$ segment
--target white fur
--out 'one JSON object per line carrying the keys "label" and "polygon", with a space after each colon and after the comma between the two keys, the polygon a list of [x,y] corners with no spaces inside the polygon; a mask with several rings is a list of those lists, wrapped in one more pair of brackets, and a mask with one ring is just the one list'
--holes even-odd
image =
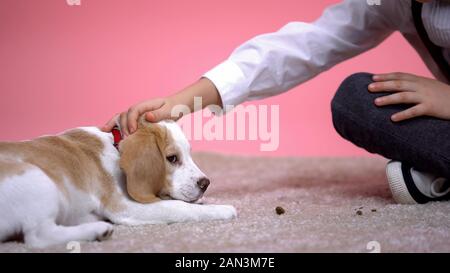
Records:
{"label": "white fur", "polygon": [[169,192],[170,197],[174,199],[188,201],[188,202],[197,200],[204,194],[197,185],[198,180],[206,176],[198,167],[194,162],[190,154],[191,148],[189,143],[180,127],[174,122],[160,122],[159,124],[167,128],[175,140],[175,146],[181,151],[180,158],[181,165],[177,167],[169,179],[172,181],[172,186],[170,194]]}
{"label": "white fur", "polygon": [[[17,233],[23,233],[25,243],[33,247],[44,247],[55,244],[77,241],[104,240],[112,234],[113,226],[103,220],[108,220],[115,224],[134,225],[153,224],[221,219],[230,219],[236,216],[235,207],[223,205],[203,205],[183,202],[198,199],[202,194],[195,185],[198,179],[205,176],[193,161],[190,155],[190,145],[181,130],[176,123],[168,122],[159,123],[168,129],[175,140],[175,144],[181,152],[183,164],[175,170],[171,177],[173,184],[170,194],[172,198],[182,200],[164,200],[149,204],[141,204],[130,199],[126,193],[124,176],[119,166],[119,153],[112,144],[113,140],[112,134],[102,132],[94,127],[87,127],[79,128],[98,137],[105,145],[101,158],[103,166],[115,181],[116,189],[120,194],[121,198],[122,209],[117,211],[110,211],[104,207],[98,198],[75,188],[70,181],[64,181],[69,197],[65,196],[53,181],[40,169],[33,165],[29,165],[26,171],[19,175],[7,177],[5,181],[0,181],[0,241],[5,239]],[[6,159],[12,162],[23,164],[19,159]]]}

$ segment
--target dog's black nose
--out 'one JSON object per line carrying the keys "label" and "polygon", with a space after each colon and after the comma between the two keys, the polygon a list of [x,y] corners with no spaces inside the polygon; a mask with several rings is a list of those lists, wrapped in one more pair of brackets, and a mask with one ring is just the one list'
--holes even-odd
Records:
{"label": "dog's black nose", "polygon": [[206,190],[208,187],[210,183],[210,180],[209,179],[204,177],[197,181],[197,184],[202,191],[206,191]]}

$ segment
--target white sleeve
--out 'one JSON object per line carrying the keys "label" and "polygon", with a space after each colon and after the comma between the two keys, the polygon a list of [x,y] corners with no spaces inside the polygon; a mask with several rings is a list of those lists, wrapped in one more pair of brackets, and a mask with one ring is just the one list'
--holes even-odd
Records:
{"label": "white sleeve", "polygon": [[397,1],[383,1],[381,6],[369,5],[366,0],[348,0],[341,3],[327,8],[319,19],[312,23],[294,22],[288,24],[275,33],[259,35],[238,47],[228,59],[203,75],[212,81],[219,91],[223,105],[236,105],[245,101],[259,99],[282,93],[326,70],[338,63],[365,51],[377,45],[392,33],[393,28],[386,10],[392,10],[389,4]]}

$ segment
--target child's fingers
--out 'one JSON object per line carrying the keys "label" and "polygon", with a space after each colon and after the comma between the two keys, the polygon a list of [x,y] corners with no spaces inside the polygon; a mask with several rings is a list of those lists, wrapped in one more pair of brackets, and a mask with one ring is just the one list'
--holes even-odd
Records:
{"label": "child's fingers", "polygon": [[422,104],[418,104],[418,105],[412,107],[405,110],[401,112],[399,112],[391,116],[391,120],[395,122],[397,122],[409,119],[416,117],[425,115],[426,113],[426,111],[423,105]]}
{"label": "child's fingers", "polygon": [[416,87],[414,83],[410,81],[402,80],[389,80],[391,81],[375,82],[368,85],[368,90],[371,92],[389,92],[408,91],[416,91]]}
{"label": "child's fingers", "polygon": [[136,106],[131,107],[128,111],[127,119],[128,125],[128,129],[130,133],[134,133],[137,127],[137,121],[140,115],[141,115],[146,112],[151,111],[158,109],[164,104],[164,100],[162,99],[154,99],[152,100],[146,101],[136,105]]}
{"label": "child's fingers", "polygon": [[411,74],[399,72],[395,72],[393,73],[389,73],[379,74],[373,75],[372,79],[375,81],[380,81],[399,80],[406,80],[413,81],[416,76]]}
{"label": "child's fingers", "polygon": [[130,107],[127,113],[127,129],[130,133],[134,133],[137,127],[137,121],[139,117],[144,111],[142,111],[146,108],[144,107],[140,104],[138,104],[138,105]]}
{"label": "child's fingers", "polygon": [[115,125],[116,125],[116,121],[118,116],[118,114],[117,114],[104,125],[100,128],[103,132],[111,132]]}
{"label": "child's fingers", "polygon": [[398,92],[391,95],[384,96],[376,98],[374,102],[377,106],[381,106],[397,104],[416,104],[421,102],[421,95],[416,92]]}
{"label": "child's fingers", "polygon": [[153,111],[149,112],[146,113],[146,119],[150,122],[158,122],[165,119],[170,119],[174,120],[173,116],[172,118],[171,115],[171,111],[172,109],[167,105],[169,104],[165,104],[165,105],[158,109]]}
{"label": "child's fingers", "polygon": [[123,135],[125,137],[129,136],[130,133],[129,133],[127,121],[127,112],[122,112],[124,113],[121,113],[119,118],[120,128]]}
{"label": "child's fingers", "polygon": [[146,115],[146,120],[150,122],[157,122],[160,120],[157,118],[156,111],[152,112],[147,112]]}

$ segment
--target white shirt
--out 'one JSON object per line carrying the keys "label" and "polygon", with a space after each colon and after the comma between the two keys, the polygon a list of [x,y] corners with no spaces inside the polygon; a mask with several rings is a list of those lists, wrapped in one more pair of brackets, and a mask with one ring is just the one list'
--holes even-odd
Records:
{"label": "white shirt", "polygon": [[[236,105],[246,101],[260,99],[282,93],[312,78],[321,72],[326,70],[343,61],[375,47],[395,31],[399,31],[416,50],[435,77],[441,81],[447,82],[421,41],[420,37],[416,31],[412,17],[410,0],[381,0],[381,5],[369,5],[367,0],[347,0],[342,3],[330,7],[325,10],[320,18],[312,23],[292,22],[286,25],[277,32],[257,36],[238,47],[227,60],[203,75],[212,81],[219,91],[223,105]],[[425,28],[432,42],[444,48],[444,57],[450,62],[450,3],[442,0],[435,0],[423,5],[422,17]]]}

